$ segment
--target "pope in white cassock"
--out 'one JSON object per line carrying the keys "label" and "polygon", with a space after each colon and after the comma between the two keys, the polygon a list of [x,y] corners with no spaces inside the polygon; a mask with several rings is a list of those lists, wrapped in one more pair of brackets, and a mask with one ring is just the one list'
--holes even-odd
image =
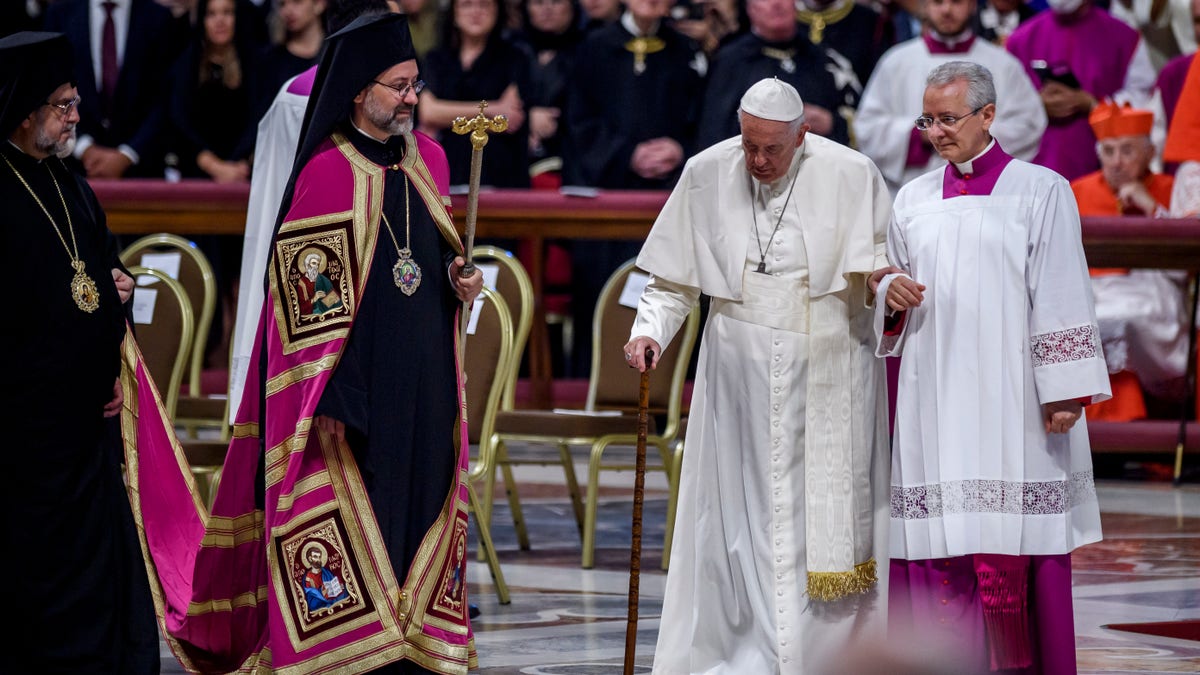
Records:
{"label": "pope in white cassock", "polygon": [[808,132],[800,96],[791,85],[769,78],[753,85],[740,100],[741,135],[720,142],[691,158],[638,256],[638,266],[652,275],[639,304],[626,355],[632,366],[644,370],[648,348],[657,360],[702,292],[711,298],[692,402],[681,476],[680,498],[654,665],[656,674],[725,673],[731,675],[810,672],[853,639],[883,638],[887,579],[877,579],[877,565],[886,560],[887,493],[886,390],[882,363],[874,358],[868,275],[886,265],[885,242],[890,199],[878,170],[864,155]]}
{"label": "pope in white cassock", "polygon": [[919,126],[949,165],[906,184],[897,197],[888,236],[888,257],[895,266],[872,275],[880,356],[901,356],[892,449],[890,623],[893,630],[912,630],[924,640],[953,643],[973,656],[972,670],[1033,667],[1031,672],[1076,673],[1069,552],[1102,538],[1083,406],[1111,397],[1076,207],[1068,182],[1051,170],[1011,158],[988,133],[996,116],[996,91],[989,72],[977,64],[960,61],[941,65],[928,75]]}
{"label": "pope in white cassock", "polygon": [[937,65],[956,60],[975,62],[987,68],[993,75],[998,94],[997,105],[998,114],[992,129],[993,134],[1011,156],[1025,160],[1034,158],[1048,122],[1042,101],[1020,62],[1004,49],[976,36],[971,29],[971,21],[976,11],[976,0],[922,0],[929,26],[923,35],[894,46],[882,56],[865,88],[855,119],[854,130],[858,148],[875,162],[884,176],[893,195],[902,185],[932,169],[944,166],[946,162],[911,124],[920,113],[925,77]]}

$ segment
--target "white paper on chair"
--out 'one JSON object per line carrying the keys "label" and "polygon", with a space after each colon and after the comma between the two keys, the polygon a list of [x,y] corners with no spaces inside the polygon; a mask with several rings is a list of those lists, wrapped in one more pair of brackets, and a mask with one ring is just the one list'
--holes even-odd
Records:
{"label": "white paper on chair", "polygon": [[[144,253],[139,264],[143,267],[159,270],[172,279],[178,280],[182,254],[177,252],[153,253]],[[158,279],[150,275],[140,275],[136,281],[139,286],[153,285]]]}
{"label": "white paper on chair", "polygon": [[[496,284],[498,280],[499,272],[499,264],[477,264],[476,266],[483,274],[483,282],[485,287],[496,291]],[[472,305],[466,333],[471,335],[475,334],[477,328],[478,318],[484,298],[482,294],[475,299]]]}
{"label": "white paper on chair", "polygon": [[648,274],[641,272],[635,271],[630,273],[622,290],[619,299],[619,304],[637,310],[639,300],[650,278]]}
{"label": "white paper on chair", "polygon": [[562,414],[583,416],[596,417],[620,417],[623,413],[617,410],[591,410],[575,409],[555,408],[551,411],[556,414]]}
{"label": "white paper on chair", "polygon": [[157,296],[157,289],[145,288],[138,288],[133,295],[133,306],[132,311],[134,323],[147,325],[152,323]]}

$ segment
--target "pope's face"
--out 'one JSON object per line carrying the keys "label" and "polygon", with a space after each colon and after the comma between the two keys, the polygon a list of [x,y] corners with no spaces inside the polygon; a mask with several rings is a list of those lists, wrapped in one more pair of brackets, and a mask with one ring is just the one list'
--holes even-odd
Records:
{"label": "pope's face", "polygon": [[802,124],[797,132],[793,132],[789,122],[767,120],[745,113],[741,113],[741,125],[742,147],[747,170],[757,180],[764,183],[772,183],[786,174],[796,150],[803,141],[805,134],[809,128],[809,124]]}
{"label": "pope's face", "polygon": [[991,139],[988,131],[994,119],[995,106],[990,104],[983,107],[974,115],[966,100],[968,84],[966,80],[959,79],[940,87],[931,86],[927,88],[924,95],[922,116],[940,120],[949,117],[957,118],[953,124],[934,123],[925,133],[937,153],[949,162],[960,163],[968,161],[982,152],[987,146]]}

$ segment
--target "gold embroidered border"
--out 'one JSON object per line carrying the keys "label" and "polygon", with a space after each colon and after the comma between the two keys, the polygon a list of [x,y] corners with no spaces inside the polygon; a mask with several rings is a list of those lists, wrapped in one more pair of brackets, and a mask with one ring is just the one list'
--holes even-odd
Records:
{"label": "gold embroidered border", "polygon": [[235,423],[232,428],[232,438],[236,439],[241,438],[258,438],[260,433],[258,422],[246,422],[244,423]]}
{"label": "gold embroidered border", "polygon": [[333,368],[339,359],[340,354],[336,352],[327,355],[315,361],[299,365],[283,372],[269,379],[266,384],[266,396],[271,396],[294,384],[318,375]]}
{"label": "gold embroidered border", "polygon": [[231,599],[216,599],[203,602],[193,602],[189,604],[187,612],[188,617],[216,613],[226,613],[238,608],[255,607],[267,601],[268,588],[264,585],[258,587],[254,594],[246,593],[240,594]]}

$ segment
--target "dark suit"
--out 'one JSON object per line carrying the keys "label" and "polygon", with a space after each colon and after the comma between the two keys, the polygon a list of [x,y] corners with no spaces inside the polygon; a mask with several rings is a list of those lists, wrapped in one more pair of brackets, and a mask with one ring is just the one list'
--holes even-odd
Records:
{"label": "dark suit", "polygon": [[127,144],[139,155],[140,163],[130,168],[125,175],[162,177],[162,138],[166,120],[167,100],[166,75],[184,43],[186,21],[175,19],[168,10],[151,0],[132,0],[125,47],[116,88],[112,116],[104,120],[93,65],[90,27],[89,0],[58,0],[47,8],[44,30],[66,33],[72,45],[80,97],[78,134],[92,136],[97,145],[112,148]]}

